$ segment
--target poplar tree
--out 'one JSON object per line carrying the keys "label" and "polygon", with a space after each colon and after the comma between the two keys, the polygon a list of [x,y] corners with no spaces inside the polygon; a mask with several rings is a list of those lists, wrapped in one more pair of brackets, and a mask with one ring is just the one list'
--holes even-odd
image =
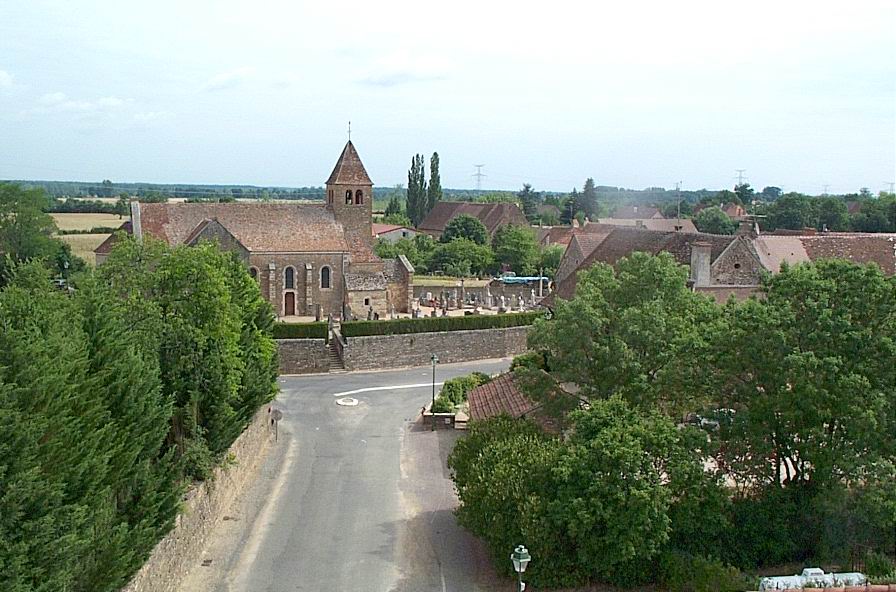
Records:
{"label": "poplar tree", "polygon": [[411,166],[408,173],[408,180],[407,201],[408,215],[415,227],[419,225],[425,217],[427,212],[427,186],[425,178],[424,161],[423,155],[417,153],[412,159]]}
{"label": "poplar tree", "polygon": [[439,163],[439,156],[437,152],[433,152],[430,162],[430,180],[427,192],[427,205],[424,217],[435,207],[436,203],[442,199],[443,195],[440,182]]}

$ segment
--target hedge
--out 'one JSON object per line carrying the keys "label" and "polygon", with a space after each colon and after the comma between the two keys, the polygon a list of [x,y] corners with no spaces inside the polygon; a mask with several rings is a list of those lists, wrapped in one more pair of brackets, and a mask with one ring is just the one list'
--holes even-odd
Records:
{"label": "hedge", "polygon": [[455,317],[426,317],[414,319],[410,318],[374,321],[358,321],[346,322],[342,324],[342,335],[347,338],[352,337],[417,333],[471,330],[514,327],[530,325],[538,318],[543,316],[543,312],[528,312],[493,315],[475,315]]}
{"label": "hedge", "polygon": [[301,339],[305,338],[314,339],[326,339],[328,335],[328,322],[315,322],[313,323],[275,323],[273,329],[273,335],[275,339]]}

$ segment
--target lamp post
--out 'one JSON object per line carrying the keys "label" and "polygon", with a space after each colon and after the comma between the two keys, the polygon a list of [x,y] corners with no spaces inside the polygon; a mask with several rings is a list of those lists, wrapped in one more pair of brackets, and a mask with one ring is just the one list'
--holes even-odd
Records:
{"label": "lamp post", "polygon": [[431,415],[431,430],[434,431],[435,429],[435,417],[434,413],[435,395],[436,371],[436,364],[438,363],[438,359],[436,355],[432,353],[431,357],[432,369],[432,392]]}
{"label": "lamp post", "polygon": [[510,556],[513,564],[514,570],[518,573],[519,592],[523,592],[525,589],[525,584],[522,580],[522,575],[531,559],[531,557],[525,546],[519,545]]}

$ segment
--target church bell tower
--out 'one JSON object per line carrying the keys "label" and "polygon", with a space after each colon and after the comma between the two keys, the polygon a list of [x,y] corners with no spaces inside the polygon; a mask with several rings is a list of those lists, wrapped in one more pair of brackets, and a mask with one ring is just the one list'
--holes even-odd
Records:
{"label": "church bell tower", "polygon": [[337,221],[341,223],[346,233],[372,244],[372,219],[373,185],[351,140],[348,140],[333,170],[326,183],[326,193],[327,207],[332,210]]}

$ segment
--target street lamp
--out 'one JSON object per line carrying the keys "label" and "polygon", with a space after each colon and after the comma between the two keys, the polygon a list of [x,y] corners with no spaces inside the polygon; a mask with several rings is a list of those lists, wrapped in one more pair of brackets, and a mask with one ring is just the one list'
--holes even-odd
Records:
{"label": "street lamp", "polygon": [[432,427],[431,430],[434,431],[435,429],[435,417],[434,413],[435,397],[436,375],[436,365],[439,361],[436,355],[431,353],[432,373],[432,400],[430,412],[431,412],[431,423]]}
{"label": "street lamp", "polygon": [[522,573],[525,572],[527,565],[530,561],[531,557],[525,546],[519,545],[511,555],[511,558],[514,568],[518,575],[519,581],[519,592],[523,592],[525,589],[525,585],[522,580]]}

